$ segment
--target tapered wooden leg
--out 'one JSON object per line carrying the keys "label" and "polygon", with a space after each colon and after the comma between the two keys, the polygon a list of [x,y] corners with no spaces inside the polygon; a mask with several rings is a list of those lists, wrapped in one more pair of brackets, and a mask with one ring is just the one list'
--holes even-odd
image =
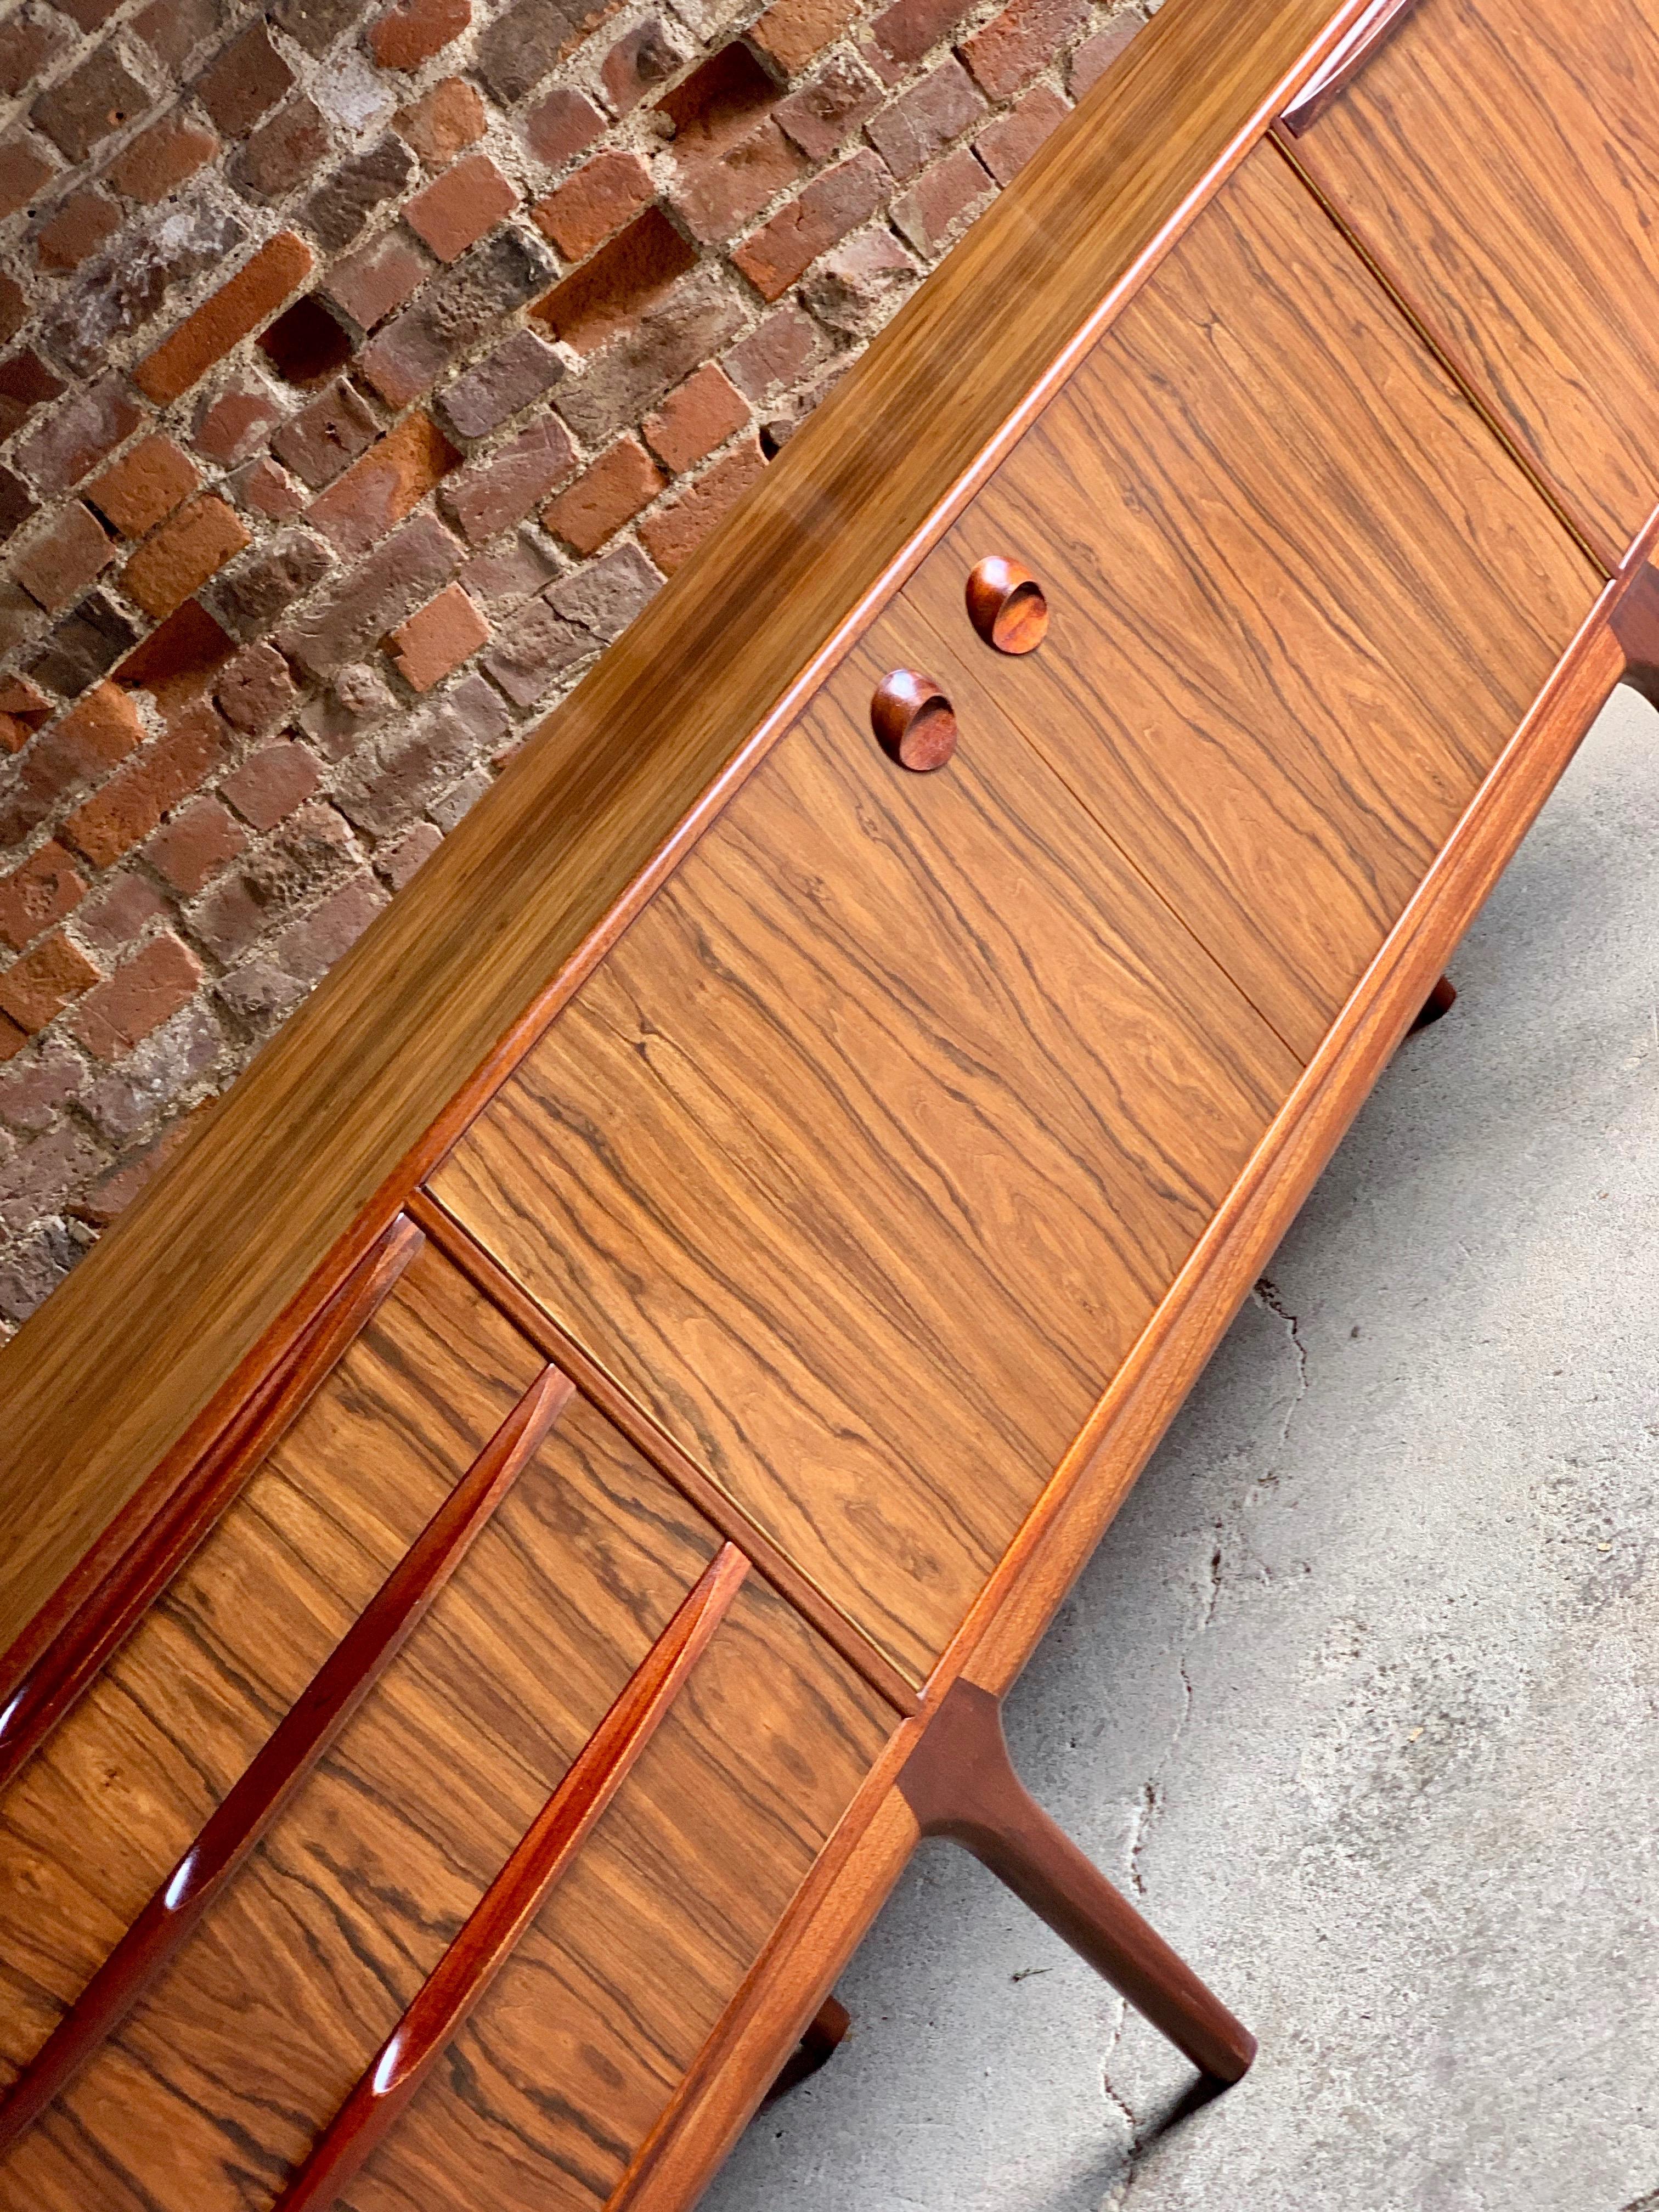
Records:
{"label": "tapered wooden leg", "polygon": [[955,1684],[901,1774],[898,1785],[924,1834],[950,1836],[973,1853],[1206,2075],[1228,2084],[1247,2071],[1258,2046],[1249,2033],[1030,1797],[1013,1770],[1004,1738],[999,1699],[970,1684]]}
{"label": "tapered wooden leg", "polygon": [[1645,563],[1624,591],[1610,617],[1610,628],[1626,655],[1626,669],[1621,681],[1636,690],[1654,706],[1659,707],[1659,571]]}
{"label": "tapered wooden leg", "polygon": [[804,2033],[794,2051],[781,2069],[762,2102],[764,2110],[822,2068],[833,2055],[851,2027],[851,2018],[847,2009],[833,1995],[827,1998]]}
{"label": "tapered wooden leg", "polygon": [[1448,977],[1442,975],[1434,987],[1412,1024],[1408,1034],[1414,1035],[1438,1020],[1450,1009],[1457,996],[1456,991]]}

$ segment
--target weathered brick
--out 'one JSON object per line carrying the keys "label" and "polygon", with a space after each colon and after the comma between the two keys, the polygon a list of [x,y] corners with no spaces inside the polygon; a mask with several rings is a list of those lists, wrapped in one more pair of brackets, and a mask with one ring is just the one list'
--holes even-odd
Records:
{"label": "weathered brick", "polygon": [[890,319],[899,301],[915,283],[920,272],[890,232],[869,229],[825,256],[803,287],[803,295],[815,316],[830,328],[854,336],[868,336]]}
{"label": "weathered brick", "polygon": [[902,181],[917,173],[957,137],[988,113],[987,102],[961,64],[952,58],[945,61],[911,90],[872,119],[866,130],[896,178]]}
{"label": "weathered brick", "polygon": [[264,952],[224,978],[219,988],[222,998],[246,1022],[260,1030],[281,1019],[347,951],[386,903],[386,893],[366,868],[327,896],[313,911],[281,933]]}
{"label": "weathered brick", "polygon": [[486,154],[477,153],[458,161],[408,202],[402,211],[405,221],[443,262],[452,263],[498,223],[517,204],[517,191]]}
{"label": "weathered brick", "polygon": [[21,138],[15,138],[0,147],[0,219],[4,219],[30,203],[55,174],[53,165],[37,147]]}
{"label": "weathered brick", "polygon": [[879,12],[870,23],[867,52],[890,82],[896,81],[908,66],[918,61],[961,21],[972,4],[972,0],[894,0],[894,3]]}
{"label": "weathered brick", "polygon": [[401,71],[414,70],[462,33],[471,22],[471,0],[397,0],[397,3],[377,19],[369,30],[369,46],[376,61],[381,67]]}
{"label": "weathered brick", "polygon": [[975,140],[975,149],[998,182],[1006,185],[1071,111],[1064,97],[1044,85],[1030,90],[1012,111],[994,121]]}
{"label": "weathered brick", "polygon": [[262,388],[246,388],[228,392],[204,407],[198,421],[194,435],[195,445],[210,459],[228,466],[245,459],[258,449],[274,427],[283,419],[283,407],[269,391]]}
{"label": "weathered brick", "polygon": [[311,750],[294,739],[283,738],[257,750],[220,785],[221,793],[256,830],[267,833],[315,793],[320,786],[321,772]]}
{"label": "weathered brick", "polygon": [[193,936],[220,960],[236,960],[276,925],[351,874],[357,865],[348,821],[333,807],[319,799],[298,809],[267,842],[252,850],[241,867],[222,878],[186,911],[186,921]]}
{"label": "weathered brick", "polygon": [[628,114],[652,90],[672,76],[689,56],[683,43],[659,18],[651,17],[624,33],[607,54],[599,71],[606,98],[617,116]]}
{"label": "weathered brick", "polygon": [[379,434],[377,420],[349,382],[336,383],[282,427],[271,439],[271,451],[313,490],[331,483],[350,462],[371,446]]}
{"label": "weathered brick", "polygon": [[760,401],[793,380],[825,352],[824,334],[793,301],[778,309],[724,356],[724,366],[738,388],[753,400]]}
{"label": "weathered brick", "polygon": [[443,167],[466,147],[483,136],[488,124],[483,102],[475,87],[460,77],[450,77],[433,86],[419,100],[399,110],[394,118],[398,132],[415,150],[428,170]]}
{"label": "weathered brick", "polygon": [[671,574],[688,559],[738,501],[764,473],[767,464],[757,439],[751,438],[721,459],[677,498],[667,501],[641,522],[640,535],[652,559],[665,574]]}
{"label": "weathered brick", "polygon": [[137,428],[142,416],[127,397],[119,377],[112,374],[73,396],[27,435],[15,450],[16,463],[45,496],[52,497],[67,491]]}
{"label": "weathered brick", "polygon": [[816,163],[829,159],[849,136],[880,104],[884,90],[872,73],[855,59],[836,56],[813,78],[776,106],[776,122],[805,155]]}
{"label": "weathered brick", "polygon": [[114,548],[104,528],[87,507],[78,501],[58,511],[22,550],[12,553],[13,574],[43,607],[54,613],[69,605],[113,557]]}
{"label": "weathered brick", "polygon": [[174,288],[220,264],[244,241],[244,225],[233,215],[206,204],[172,210],[99,259],[62,292],[40,325],[40,343],[47,354],[75,374],[88,374],[102,365],[111,346],[147,325]]}
{"label": "weathered brick", "polygon": [[434,264],[418,244],[394,230],[332,264],[325,280],[326,295],[366,332],[404,304],[427,279]]}
{"label": "weathered brick", "polygon": [[100,1149],[88,1133],[65,1120],[33,1143],[19,1148],[14,1159],[0,1173],[0,1224],[15,1231],[27,1225],[43,1212],[53,1210],[63,1192],[73,1188],[105,1164]]}
{"label": "weathered brick", "polygon": [[363,373],[391,405],[402,407],[428,390],[454,357],[545,286],[552,264],[548,257],[514,230],[507,229],[485,240],[436,281],[365,347],[359,361]]}
{"label": "weathered brick", "polygon": [[162,714],[170,717],[210,687],[220,666],[233,655],[235,643],[199,599],[191,599],[179,606],[127,655],[114,672],[118,683],[149,690]]}
{"label": "weathered brick", "polygon": [[172,512],[200,484],[199,472],[172,439],[158,432],[144,438],[91,483],[85,496],[125,538],[138,538]]}
{"label": "weathered brick", "polygon": [[610,11],[614,0],[516,0],[479,34],[475,49],[475,68],[487,88],[503,106],[514,106],[524,99],[577,42]]}
{"label": "weathered brick", "polygon": [[40,653],[30,663],[29,674],[66,697],[76,697],[104,674],[136,641],[137,633],[132,624],[101,591],[94,591],[54,628]]}
{"label": "weathered brick", "polygon": [[312,503],[307,518],[343,555],[353,556],[367,550],[407,515],[457,461],[459,455],[425,410],[416,410],[359,458],[339,480]]}
{"label": "weathered brick", "polygon": [[118,155],[106,173],[106,181],[125,197],[150,205],[166,198],[219,151],[217,135],[183,113],[176,112],[164,117],[138,135]]}
{"label": "weathered brick", "polygon": [[95,190],[76,191],[58,204],[50,216],[33,234],[37,260],[43,268],[62,270],[76,269],[99,248],[120,225],[121,216],[112,202]]}
{"label": "weathered brick", "polygon": [[338,803],[352,823],[380,837],[400,830],[411,816],[474,765],[500,738],[508,723],[506,710],[492,688],[475,673],[464,678],[441,701],[411,719],[401,720],[374,741],[362,761],[341,783]]}
{"label": "weathered brick", "polygon": [[532,423],[489,459],[463,471],[444,485],[439,501],[471,545],[479,545],[524,519],[545,495],[569,476],[576,463],[575,451],[562,425],[550,415]]}
{"label": "weathered brick", "polygon": [[82,162],[99,143],[138,116],[149,103],[149,93],[125,66],[113,46],[104,46],[62,81],[39,94],[30,108],[30,119],[71,162]]}
{"label": "weathered brick", "polygon": [[991,178],[970,149],[962,146],[923,173],[910,188],[895,200],[890,213],[894,226],[917,252],[929,258],[939,252],[951,235],[989,199],[995,189]]}
{"label": "weathered brick", "polygon": [[98,951],[109,954],[134,941],[153,921],[171,910],[165,896],[144,877],[130,869],[106,878],[77,912],[77,933]]}
{"label": "weathered brick", "polygon": [[620,332],[636,326],[648,308],[665,297],[678,280],[696,267],[696,253],[658,206],[651,206],[536,304],[534,313],[553,334],[581,353],[592,353]]}
{"label": "weathered brick", "polygon": [[197,1133],[198,1117],[206,1115],[211,1103],[204,1101],[189,1115],[112,1166],[71,1199],[68,1209],[73,1218],[97,1228],[106,1227],[122,1214]]}
{"label": "weathered brick", "polygon": [[171,613],[250,542],[250,533],[233,508],[216,493],[207,493],[192,501],[155,533],[130,558],[121,575],[122,587],[131,600],[158,619]]}
{"label": "weathered brick", "polygon": [[858,0],[777,0],[752,23],[747,34],[751,43],[791,77],[840,36],[858,11]]}
{"label": "weathered brick", "polygon": [[415,173],[414,158],[397,137],[386,137],[365,153],[340,165],[305,204],[301,222],[331,252],[337,252],[353,243],[374,209],[399,195]]}
{"label": "weathered brick", "polygon": [[[0,465],[0,544],[8,541],[36,509],[27,487],[11,471]],[[9,650],[17,640],[8,618],[7,599],[9,590],[9,580],[0,575],[0,651]]]}
{"label": "weathered brick", "polygon": [[31,349],[23,349],[0,363],[0,440],[9,436],[23,424],[35,407],[60,396],[65,386]]}
{"label": "weathered brick", "polygon": [[80,1255],[80,1249],[64,1221],[56,1217],[36,1225],[10,1249],[0,1267],[0,1316],[21,1325],[67,1275]]}
{"label": "weathered brick", "polygon": [[615,147],[602,153],[577,170],[567,181],[538,202],[531,211],[538,227],[568,260],[580,260],[653,199],[654,189],[650,173],[637,154]]}
{"label": "weathered brick", "polygon": [[330,555],[321,541],[307,531],[294,529],[260,542],[249,553],[218,574],[207,594],[212,610],[232,635],[247,643],[258,637],[319,580],[330,566]]}
{"label": "weathered brick", "polygon": [[246,847],[246,832],[216,797],[200,796],[186,803],[147,839],[141,848],[143,856],[173,891],[185,897],[193,896]]}
{"label": "weathered brick", "polygon": [[15,951],[22,951],[40,933],[63,921],[83,898],[87,886],[70,853],[53,839],[46,842],[0,880],[0,939]]}
{"label": "weathered brick", "polygon": [[428,691],[489,639],[489,625],[474,602],[459,584],[452,584],[429,603],[389,633],[386,646],[401,675],[416,691]]}
{"label": "weathered brick", "polygon": [[0,848],[21,849],[34,831],[58,811],[81,781],[80,773],[54,732],[46,732],[10,765],[7,775],[0,782]]}
{"label": "weathered brick", "polygon": [[658,495],[667,481],[661,469],[632,435],[619,438],[544,511],[544,525],[579,554],[590,555],[625,525]]}
{"label": "weathered brick", "polygon": [[805,172],[805,160],[770,117],[746,138],[714,161],[698,166],[678,179],[672,193],[673,204],[694,237],[705,245],[723,242]]}
{"label": "weathered brick", "polygon": [[555,611],[543,598],[516,612],[511,625],[485,656],[483,664],[497,684],[520,708],[529,708],[543,698],[561,676],[599,649],[594,636]]}
{"label": "weathered brick", "polygon": [[115,1067],[102,1070],[83,1091],[82,1104],[99,1131],[112,1142],[122,1145],[153,1121],[155,1116],[217,1066],[225,1046],[222,1033],[209,1008],[198,1000],[187,1004],[159,1026]]}
{"label": "weathered brick", "polygon": [[282,656],[268,645],[256,642],[239,653],[220,672],[214,695],[221,712],[232,726],[250,733],[261,734],[283,720],[297,708],[300,696]]}
{"label": "weathered brick", "polygon": [[368,731],[393,711],[396,703],[386,679],[376,668],[360,663],[340,667],[325,696],[310,701],[298,719],[306,732],[329,761],[337,761],[353,750]]}
{"label": "weathered brick", "polygon": [[13,753],[22,749],[31,733],[52,714],[53,702],[27,677],[15,675],[0,680],[0,747]]}
{"label": "weathered brick", "polygon": [[457,580],[475,600],[492,611],[514,605],[544,587],[557,573],[557,562],[536,535],[522,532],[502,544],[488,549],[465,563]]}
{"label": "weathered brick", "polygon": [[363,13],[362,0],[276,0],[269,12],[277,25],[315,58],[323,55],[343,33],[358,26]]}
{"label": "weathered brick", "polygon": [[866,148],[836,167],[822,173],[732,253],[732,259],[769,301],[776,300],[799,279],[811,263],[874,213],[893,181],[879,156]]}
{"label": "weathered brick", "polygon": [[235,276],[215,293],[134,369],[134,380],[153,400],[163,404],[180,396],[243,338],[264,325],[311,272],[315,258],[306,243],[292,232],[283,232],[264,244]]}
{"label": "weathered brick", "polygon": [[218,53],[196,82],[195,93],[222,134],[229,138],[243,136],[286,95],[295,81],[291,71],[272,44],[264,19],[258,17]]}
{"label": "weathered brick", "polygon": [[288,521],[302,513],[307,503],[305,490],[276,463],[266,455],[246,465],[228,480],[228,488],[243,507],[273,521]]}
{"label": "weathered brick", "polygon": [[15,15],[0,29],[0,93],[14,97],[41,80],[50,63],[62,54],[70,42],[60,26],[43,16]]}
{"label": "weathered brick", "polygon": [[100,979],[97,967],[59,930],[19,959],[0,976],[0,1009],[30,1035],[45,1027]]}
{"label": "weathered brick", "polygon": [[70,1030],[96,1058],[106,1061],[117,1060],[150,1035],[193,996],[204,976],[200,961],[177,937],[165,931],[147,944],[82,1000],[70,1023]]}
{"label": "weathered brick", "polygon": [[[28,1041],[27,1033],[8,1017],[0,1013],[0,1066],[10,1060],[23,1049]],[[10,1307],[3,1303],[4,1289],[0,1286],[0,1312],[13,1318]],[[5,1275],[12,1272],[9,1268],[0,1272],[0,1285],[4,1285]]]}
{"label": "weathered brick", "polygon": [[63,833],[67,842],[98,866],[107,866],[151,833],[167,812],[189,797],[225,761],[226,733],[222,720],[205,703],[180,715],[167,732],[141,750],[68,817]]}
{"label": "weathered brick", "polygon": [[585,442],[595,446],[614,430],[636,420],[660,395],[732,339],[743,319],[739,303],[707,272],[699,271],[641,318],[637,326],[624,332],[582,375],[561,386],[554,404],[559,413]]}
{"label": "weathered brick", "polygon": [[441,396],[436,404],[442,416],[457,434],[470,439],[484,437],[564,377],[565,365],[556,351],[532,331],[517,330],[483,362],[456,380]]}
{"label": "weathered brick", "polygon": [[670,470],[677,474],[696,465],[750,421],[750,404],[718,364],[709,362],[700,368],[668,396],[659,410],[647,417],[641,428],[647,442]]}
{"label": "weathered brick", "polygon": [[105,682],[87,693],[61,720],[52,735],[77,775],[94,778],[125,758],[143,740],[145,731],[137,706],[131,696],[114,684]]}
{"label": "weathered brick", "polygon": [[1106,27],[1080,45],[1071,58],[1066,85],[1073,100],[1080,100],[1125,50],[1145,24],[1139,15],[1131,13],[1118,17]]}
{"label": "weathered brick", "polygon": [[20,285],[11,277],[0,275],[0,345],[7,344],[28,318],[31,305],[25,298]]}
{"label": "weathered brick", "polygon": [[9,1067],[0,1083],[0,1121],[23,1134],[42,1134],[61,1118],[61,1109],[81,1095],[87,1078],[86,1064],[62,1036],[43,1039],[24,1063]]}
{"label": "weathered brick", "polygon": [[637,545],[625,544],[549,588],[545,600],[560,616],[588,632],[599,643],[610,643],[623,631],[660,587],[663,579]]}
{"label": "weathered brick", "polygon": [[98,27],[117,11],[122,0],[62,0],[62,12],[71,16],[84,32],[90,32]]}
{"label": "weathered brick", "polygon": [[227,0],[153,0],[132,19],[132,29],[173,76],[180,75],[186,61],[210,38],[221,37],[229,13]]}
{"label": "weathered brick", "polygon": [[331,142],[327,119],[312,100],[303,94],[291,100],[249,136],[230,166],[240,188],[252,197],[270,202],[281,198],[306,178],[313,174],[327,157]]}
{"label": "weathered brick", "polygon": [[[394,892],[401,890],[442,842],[442,834],[433,823],[418,821],[400,836],[376,849],[375,866]],[[4,1112],[3,1097],[0,1097],[0,1114]]]}
{"label": "weathered brick", "polygon": [[1089,19],[1089,0],[1011,0],[1011,4],[963,42],[960,52],[970,72],[992,100],[1006,100],[1071,45]]}
{"label": "weathered brick", "polygon": [[602,134],[606,124],[602,113],[584,94],[568,88],[556,88],[524,118],[525,136],[532,154],[550,167],[559,167],[592,143]]}
{"label": "weathered brick", "polygon": [[376,642],[404,616],[437,592],[459,565],[462,548],[430,514],[418,514],[387,538],[301,614],[287,623],[275,640],[277,648],[313,680],[323,678]]}

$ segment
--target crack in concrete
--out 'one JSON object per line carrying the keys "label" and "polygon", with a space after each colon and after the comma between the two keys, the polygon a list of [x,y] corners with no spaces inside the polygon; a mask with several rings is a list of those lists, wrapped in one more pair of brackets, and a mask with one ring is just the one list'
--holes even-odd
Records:
{"label": "crack in concrete", "polygon": [[1276,1450],[1283,1452],[1295,1417],[1310,1389],[1309,1363],[1306,1348],[1300,1336],[1298,1317],[1289,1310],[1272,1279],[1264,1276],[1256,1282],[1252,1293],[1257,1304],[1283,1323],[1297,1364],[1297,1387],[1285,1415]]}
{"label": "crack in concrete", "polygon": [[1659,2188],[1656,2188],[1631,2201],[1619,2209],[1619,2212],[1659,2212]]}

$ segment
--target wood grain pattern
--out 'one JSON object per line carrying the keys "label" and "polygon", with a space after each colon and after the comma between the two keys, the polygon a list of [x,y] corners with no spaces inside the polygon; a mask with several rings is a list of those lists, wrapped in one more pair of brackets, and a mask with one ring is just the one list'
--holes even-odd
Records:
{"label": "wood grain pattern", "polygon": [[1315,126],[1293,141],[1294,155],[1443,349],[1551,483],[1610,570],[1642,529],[1659,498],[1659,246],[1652,216],[1659,195],[1659,10],[1651,0],[1572,0],[1572,5],[1532,6],[1517,0],[1423,0],[1397,35]]}
{"label": "wood grain pattern", "polygon": [[1341,42],[1287,105],[1280,119],[1281,127],[1295,137],[1311,127],[1370,64],[1383,44],[1402,27],[1406,16],[1419,0],[1370,0],[1370,3]]}
{"label": "wood grain pattern", "polygon": [[[981,680],[1301,1058],[1310,1055],[1592,605],[1600,580],[1270,148],[1245,162],[903,592],[940,642],[903,630],[898,649],[923,653],[965,716],[964,665]],[[962,612],[964,577],[993,550],[1048,579],[1052,629],[1042,651],[1014,662],[979,649]]]}
{"label": "wood grain pattern", "polygon": [[891,1712],[752,1574],[631,1776],[455,2043],[342,2203],[362,2212],[426,2212],[453,2198],[501,2212],[558,2212],[603,2204],[876,1759],[893,1725]]}
{"label": "wood grain pattern", "polygon": [[0,2198],[56,2212],[94,2200],[114,2212],[216,2212],[275,2197],[404,2010],[714,1553],[710,1535],[597,1415],[578,1401],[570,1404],[405,1648],[148,1996],[14,2149],[0,2172]]}
{"label": "wood grain pattern", "polygon": [[[1063,374],[1085,325],[1137,277],[1216,174],[1261,131],[1361,8],[1352,0],[1171,0],[1019,177],[780,456],[742,507],[653,603],[229,1093],[190,1151],[152,1186],[0,1355],[0,1643],[9,1643],[189,1424],[225,1419],[234,1398],[218,1395],[269,1332],[280,1345],[285,1310],[340,1239],[373,1237],[389,1215],[362,1212],[476,1077],[487,1083],[537,1024],[617,915],[720,805],[726,776],[781,728],[873,596],[1046,376]],[[1021,312],[1009,314],[1000,270],[1021,268]]]}
{"label": "wood grain pattern", "polygon": [[866,705],[891,643],[880,624],[579,995],[434,1180],[434,1195],[828,1596],[914,1680],[925,1674],[1296,1078],[1296,1063],[1013,731],[985,717],[948,769],[920,778],[890,764],[872,738]]}
{"label": "wood grain pattern", "polygon": [[537,1372],[540,1361],[441,1255],[423,1251],[295,1425],[70,1715],[0,1800],[0,2077],[9,2082],[154,1892]]}

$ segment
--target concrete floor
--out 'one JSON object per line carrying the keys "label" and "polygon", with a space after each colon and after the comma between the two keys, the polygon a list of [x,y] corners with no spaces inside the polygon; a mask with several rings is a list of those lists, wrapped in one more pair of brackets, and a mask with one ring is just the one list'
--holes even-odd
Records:
{"label": "concrete floor", "polygon": [[753,2126],[704,2203],[720,2212],[1631,2212],[1659,2206],[1659,716],[1620,692],[1453,962],[1461,1000],[1447,1020],[1402,1048],[1009,1703],[1010,1741],[1032,1789],[1260,2034],[1262,2055],[1243,2085],[1185,2112],[1182,2063],[975,1866],[946,1844],[927,1845],[840,1984],[856,2029],[825,2073]]}

